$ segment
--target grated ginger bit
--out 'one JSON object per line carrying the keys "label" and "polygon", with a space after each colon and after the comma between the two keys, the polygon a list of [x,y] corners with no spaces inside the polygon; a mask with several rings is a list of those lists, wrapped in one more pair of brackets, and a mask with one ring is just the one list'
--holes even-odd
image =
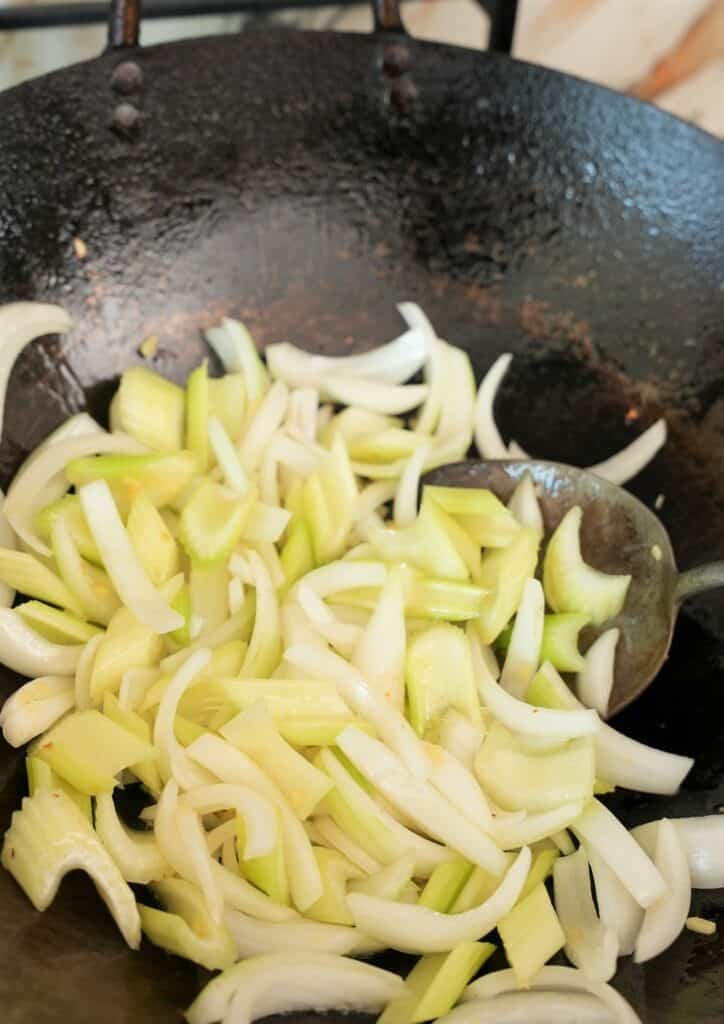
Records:
{"label": "grated ginger bit", "polygon": [[658,544],[654,544],[651,549],[651,553],[653,557],[656,561],[661,561],[662,557],[662,550]]}
{"label": "grated ginger bit", "polygon": [[687,919],[685,925],[688,930],[701,935],[711,935],[715,934],[717,930],[717,926],[714,921],[694,916]]}
{"label": "grated ginger bit", "polygon": [[150,359],[156,355],[158,348],[158,336],[148,336],[141,344],[138,349],[139,353],[143,358]]}

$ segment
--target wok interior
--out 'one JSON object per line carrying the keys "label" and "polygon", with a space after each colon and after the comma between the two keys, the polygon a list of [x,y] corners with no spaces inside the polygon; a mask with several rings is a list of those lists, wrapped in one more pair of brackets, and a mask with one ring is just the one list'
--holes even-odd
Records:
{"label": "wok interior", "polygon": [[[117,377],[150,333],[160,338],[154,368],[180,381],[207,353],[199,331],[227,314],[243,318],[260,344],[285,339],[318,351],[344,352],[371,347],[401,331],[394,303],[409,298],[420,302],[442,337],[469,350],[478,377],[503,350],[517,353],[497,407],[503,433],[540,457],[589,464],[610,454],[661,413],[670,425],[670,443],[632,488],[647,503],[665,494],[662,513],[681,567],[724,555],[724,407],[719,396],[724,365],[724,262],[722,255],[724,157],[719,143],[658,111],[544,70],[448,47],[409,42],[415,96],[402,111],[380,69],[381,41],[365,37],[273,31],[182,43],[140,52],[142,127],[128,137],[109,128],[117,101],[110,80],[116,54],[0,95],[4,140],[0,161],[0,301],[35,297],[64,304],[77,325],[67,339],[49,339],[27,348],[12,375],[0,465],[3,487],[24,454],[64,417],[85,406],[102,416]],[[205,972],[147,947],[142,957],[124,952],[110,920],[83,880],[69,878],[50,912],[38,916],[6,873],[0,879],[7,955],[0,958],[0,999],[19,1008],[16,1022],[172,1021],[197,990]],[[709,811],[723,802],[721,670],[724,666],[724,605],[710,596],[679,621],[670,660],[656,685],[617,724],[642,740],[698,757],[686,791],[674,799],[616,796],[625,821]],[[691,1020],[690,1002],[716,984],[724,947],[717,938],[698,961],[688,936],[644,971],[625,965],[616,979],[649,1021]],[[0,826],[4,829],[22,791],[21,758],[3,746],[0,756]],[[79,261],[71,239],[82,238],[89,256]],[[0,685],[8,693],[18,681],[6,673]]]}

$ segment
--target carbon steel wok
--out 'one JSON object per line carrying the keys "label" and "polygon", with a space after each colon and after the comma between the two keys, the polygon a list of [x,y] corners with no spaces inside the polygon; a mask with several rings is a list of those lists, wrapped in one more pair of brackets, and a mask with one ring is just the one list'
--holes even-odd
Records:
{"label": "carbon steel wok", "polygon": [[[632,487],[645,502],[666,495],[661,513],[682,567],[724,556],[724,152],[719,141],[649,106],[560,74],[495,55],[411,40],[402,31],[396,4],[380,1],[375,34],[360,36],[268,30],[149,48],[112,48],[98,59],[22,85],[0,96],[0,301],[37,297],[65,305],[77,324],[68,339],[49,338],[28,348],[12,375],[0,461],[2,487],[26,452],[63,418],[87,405],[101,415],[118,372],[134,361],[142,338],[159,335],[158,369],[179,380],[206,354],[199,331],[226,313],[243,317],[260,343],[288,339],[320,352],[369,347],[399,330],[395,301],[419,301],[443,336],[468,349],[479,374],[504,349],[518,354],[497,408],[503,431],[540,457],[592,464],[613,451],[663,412],[671,430],[666,449]],[[69,877],[50,912],[39,916],[4,871],[0,876],[0,1003],[6,1024],[164,1024],[175,1020],[205,979],[202,970],[148,947],[141,956],[128,952],[89,884]],[[617,794],[613,802],[629,824],[659,816],[711,812],[724,802],[724,603],[711,594],[689,607],[679,622],[669,662],[654,686],[616,724],[644,741],[697,756],[696,767],[679,797],[667,799]],[[712,940],[685,933],[668,952],[642,970],[623,960],[615,983],[650,1024],[724,1021],[724,926]],[[21,757],[3,746],[0,756],[0,826],[4,829],[22,791]],[[112,42],[131,45],[137,37],[137,5],[115,5]],[[724,893],[696,893],[693,912],[718,917],[724,909]],[[18,680],[4,672],[0,690],[9,693]],[[73,238],[83,239],[88,255],[80,260]]]}

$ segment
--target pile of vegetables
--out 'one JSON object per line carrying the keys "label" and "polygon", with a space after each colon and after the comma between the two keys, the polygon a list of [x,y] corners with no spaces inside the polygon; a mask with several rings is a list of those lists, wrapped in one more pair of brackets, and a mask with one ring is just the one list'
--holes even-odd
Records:
{"label": "pile of vegetables", "polygon": [[[483,456],[509,455],[495,427],[491,407],[506,364],[496,363],[477,393],[468,355],[438,338],[418,306],[403,304],[406,333],[370,353],[337,358],[311,355],[287,344],[270,346],[263,363],[243,325],[229,319],[206,335],[226,373],[212,378],[204,361],[181,388],[141,364],[125,371],[110,408],[110,431],[83,413],[62,424],[23,464],[8,491],[0,518],[0,662],[29,678],[0,709],[6,742],[27,747],[28,794],[4,838],[2,861],[39,911],[48,908],[65,873],[80,868],[92,878],[127,944],[137,949],[142,938],[218,973],[187,1011],[189,1024],[238,1024],[290,1009],[343,1007],[381,1013],[380,1024],[483,1021],[633,1022],[637,1016],[609,984],[620,955],[646,961],[671,945],[687,922],[692,888],[724,885],[724,817],[653,822],[630,833],[598,798],[617,787],[662,794],[677,792],[692,760],[646,747],[604,724],[620,632],[612,622],[624,608],[630,577],[607,575],[583,561],[579,544],[582,510],[572,507],[548,539],[534,485],[525,474],[507,507],[487,490],[423,486],[426,469],[466,457],[474,436]],[[4,378],[23,343],[70,324],[57,308],[20,304],[0,310],[0,341],[8,337]],[[386,947],[420,956],[405,980],[365,961]],[[141,785],[148,800],[139,821],[123,821],[114,796],[127,785]],[[607,466],[615,480],[641,465],[641,445]],[[476,977],[497,947],[510,968]],[[599,639],[581,653],[578,633],[595,625]],[[563,951],[571,967],[546,965]],[[424,384],[405,383],[422,370]]]}

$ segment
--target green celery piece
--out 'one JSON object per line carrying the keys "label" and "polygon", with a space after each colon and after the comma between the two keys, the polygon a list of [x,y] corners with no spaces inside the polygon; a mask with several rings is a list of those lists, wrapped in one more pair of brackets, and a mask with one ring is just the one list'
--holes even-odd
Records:
{"label": "green celery piece", "polygon": [[315,846],[313,850],[323,885],[323,892],[321,897],[305,911],[305,916],[324,923],[353,926],[355,922],[346,901],[346,884],[348,880],[363,877],[363,872],[353,865],[338,851]]}
{"label": "green celery piece", "polygon": [[[405,612],[407,616],[432,620],[443,620],[449,622],[462,622],[479,617],[485,592],[477,585],[451,580],[427,578],[405,566],[398,567],[406,571],[404,575]],[[335,602],[371,610],[376,607],[380,596],[380,588],[356,588],[336,593]]]}
{"label": "green celery piece", "polygon": [[473,870],[473,865],[466,861],[461,860],[442,863],[435,867],[418,899],[418,905],[442,913],[447,913],[454,904],[471,875]]}
{"label": "green celery piece", "polygon": [[65,519],[71,534],[80,554],[89,561],[100,567],[102,561],[94,540],[86,521],[78,495],[74,494],[68,494],[43,508],[35,515],[34,524],[37,533],[45,542],[50,542],[53,523],[58,515],[62,515]]}
{"label": "green celery piece", "polygon": [[420,738],[448,708],[455,708],[473,722],[480,722],[480,707],[469,646],[462,628],[448,624],[437,624],[415,635],[408,645],[405,669],[405,679],[410,722]]}
{"label": "green celery piece", "polygon": [[172,609],[184,617],[184,624],[180,627],[169,634],[170,638],[177,644],[183,647],[187,646],[192,642],[191,631],[191,617],[192,613],[189,587],[185,583],[180,589],[170,605]]}
{"label": "green celery piece", "polygon": [[131,505],[126,525],[129,538],[136,553],[151,582],[155,585],[160,585],[175,575],[179,567],[179,552],[177,543],[160,514],[145,492],[141,490]]}
{"label": "green celery piece", "polygon": [[49,764],[41,758],[28,755],[26,759],[26,768],[29,796],[33,797],[39,790],[53,790],[60,789],[68,795],[78,807],[91,825],[93,825],[93,812],[91,796],[80,792],[56,775]]}
{"label": "green celery piece", "polygon": [[576,612],[588,615],[593,624],[599,625],[621,613],[631,579],[631,575],[613,575],[602,572],[588,565],[583,559],[580,546],[580,534],[583,512],[579,506],[575,506],[566,513],[550,539],[544,561],[543,582],[547,602],[555,612]]}
{"label": "green celery piece", "polygon": [[572,710],[580,706],[567,685],[552,665],[546,662],[541,667],[536,674],[530,684],[526,696],[526,701],[531,704],[542,707],[558,710]]}
{"label": "green celery piece", "polygon": [[476,865],[449,910],[450,913],[461,913],[473,909],[489,898],[500,884],[500,879]]}
{"label": "green celery piece", "polygon": [[19,593],[69,611],[80,618],[84,618],[83,610],[76,598],[60,577],[34,556],[26,552],[0,547],[0,581]]}
{"label": "green celery piece", "polygon": [[479,547],[503,547],[510,543],[518,531],[519,525],[513,516],[501,501],[490,490],[479,488],[451,487],[426,485],[423,494],[428,496],[449,514],[456,517],[459,523]]}
{"label": "green celery piece", "polygon": [[331,448],[322,461],[319,470],[305,481],[302,493],[302,508],[309,531],[316,564],[322,565],[343,555],[349,533],[353,527],[357,493],[357,484],[344,439],[338,434],[332,442]]}
{"label": "green celery piece", "polygon": [[31,627],[51,641],[62,644],[72,644],[85,643],[101,631],[98,627],[81,620],[75,616],[39,601],[33,600],[17,605],[15,609]]}
{"label": "green celery piece", "polygon": [[326,680],[268,679],[224,679],[222,685],[230,701],[240,710],[244,710],[263,700],[274,718],[297,716],[338,715],[343,716],[349,714],[347,705],[341,698],[334,683]]}
{"label": "green celery piece", "polygon": [[162,451],[176,451],[183,447],[183,434],[185,394],[183,389],[154,372],[142,367],[132,367],[122,374],[119,389],[113,401],[113,429],[126,433],[150,448]]}
{"label": "green celery piece", "polygon": [[284,906],[291,906],[291,898],[281,826],[281,817],[277,811],[277,838],[273,851],[267,855],[245,860],[243,856],[246,840],[246,835],[243,819],[237,814],[237,850],[240,874],[276,902]]}
{"label": "green celery piece", "polygon": [[291,520],[286,532],[280,554],[281,565],[285,576],[285,582],[282,589],[285,592],[299,579],[315,568],[316,564],[311,536],[304,517],[296,514]]}
{"label": "green celery piece", "polygon": [[552,874],[553,866],[560,854],[558,849],[552,847],[544,849],[537,850],[533,855],[529,872],[517,902],[519,903],[527,897],[539,884],[543,882]]}
{"label": "green celery piece", "polygon": [[208,391],[209,413],[219,419],[232,441],[239,442],[244,426],[246,411],[246,391],[243,375],[238,373],[230,373],[218,378],[208,378]]}
{"label": "green celery piece", "polygon": [[497,928],[505,949],[506,955],[520,987],[528,987],[531,980],[553,955],[561,950],[565,943],[565,937],[545,886],[541,881],[535,888],[498,922]]}
{"label": "green celery piece", "polygon": [[497,948],[492,943],[466,942],[457,945],[448,953],[427,955],[420,958],[405,979],[408,994],[390,1002],[378,1019],[377,1024],[417,1024],[443,1016],[451,1010],[472,978]]}
{"label": "green celery piece", "polygon": [[236,947],[232,937],[225,925],[210,918],[204,896],[196,886],[183,879],[171,878],[152,883],[151,888],[155,896],[166,910],[160,911],[139,905],[143,931],[155,944],[212,970],[222,970],[232,965],[237,959]]}
{"label": "green celery piece", "polygon": [[240,496],[207,478],[194,492],[182,509],[180,519],[180,533],[183,546],[194,563],[203,566],[214,566],[224,561],[230,554],[240,538],[251,507],[257,498],[252,488],[245,495]]}
{"label": "green celery piece", "polygon": [[374,463],[393,462],[399,459],[408,457],[414,452],[421,442],[420,436],[411,431],[396,427],[386,427],[385,429],[359,435],[348,439],[348,447],[351,460]]}
{"label": "green celery piece", "polygon": [[401,529],[381,528],[372,535],[370,542],[375,554],[384,561],[408,563],[430,576],[469,583],[470,569],[459,549],[460,535],[465,532],[432,501],[428,499],[422,506],[416,520],[411,526]]}
{"label": "green celery piece", "polygon": [[125,607],[121,607],[112,618],[105,635],[99,645],[94,660],[91,674],[90,689],[91,702],[96,704],[101,702],[104,693],[108,690],[115,692],[119,690],[123,675],[128,669],[155,667],[162,655],[164,647],[163,638],[139,622]]}
{"label": "green celery piece", "polygon": [[179,743],[187,747],[207,731],[204,727],[177,713],[174,720],[174,734]]}
{"label": "green celery piece", "polygon": [[535,575],[540,539],[536,530],[526,527],[520,527],[510,544],[503,548],[489,550],[483,555],[480,574],[477,583],[489,592],[484,598],[480,619],[480,635],[483,643],[492,644],[517,610],[526,579]]}
{"label": "green celery piece", "polygon": [[568,612],[545,615],[540,659],[551,663],[558,671],[579,672],[584,664],[584,659],[578,648],[579,633],[590,621],[588,615]]}
{"label": "green celery piece", "polygon": [[592,739],[588,737],[569,741],[554,750],[537,751],[529,749],[524,741],[495,720],[491,726],[475,759],[475,772],[484,788],[498,805],[508,810],[543,811],[580,798],[587,800],[592,797],[595,774],[595,759]]}
{"label": "green celery piece", "polygon": [[124,507],[129,507],[139,491],[145,491],[151,501],[159,508],[172,504],[186,492],[198,470],[196,457],[190,451],[178,451],[170,454],[139,455],[103,455],[82,457],[70,461],[66,467],[66,474],[70,482],[78,487],[98,479],[105,479],[113,489],[114,495]]}
{"label": "green celery piece", "polygon": [[[140,715],[135,712],[122,708],[117,697],[109,692],[105,692],[103,699],[103,714],[116,724],[127,730],[143,742],[152,746],[153,742],[151,728],[148,722]],[[156,798],[160,795],[163,785],[158,766],[155,760],[149,760],[129,765],[128,769]]]}
{"label": "green celery piece", "polygon": [[45,760],[58,775],[81,792],[90,795],[102,792],[110,792],[116,784],[116,777],[123,769],[157,758],[157,752],[151,744],[143,741],[96,710],[92,709],[70,713],[44,734],[34,749],[33,755]]}
{"label": "green celery piece", "polygon": [[333,746],[336,742],[338,736],[346,727],[353,726],[370,735],[374,735],[374,729],[366,720],[352,716],[304,717],[281,718],[275,719],[275,724],[282,738],[294,747],[302,748],[306,747]]}
{"label": "green celery piece", "polygon": [[20,810],[15,811],[4,840],[1,858],[2,864],[13,876],[38,911],[46,910],[54,898],[65,874],[70,871],[80,869],[90,876],[129,946],[135,949],[140,945],[140,921],[133,893],[86,818],[73,801],[61,790],[41,790],[24,799]]}
{"label": "green celery piece", "polygon": [[209,410],[209,395],[207,361],[205,360],[188,376],[186,392],[186,447],[196,456],[199,468],[202,473],[206,472],[209,462],[208,424]]}

